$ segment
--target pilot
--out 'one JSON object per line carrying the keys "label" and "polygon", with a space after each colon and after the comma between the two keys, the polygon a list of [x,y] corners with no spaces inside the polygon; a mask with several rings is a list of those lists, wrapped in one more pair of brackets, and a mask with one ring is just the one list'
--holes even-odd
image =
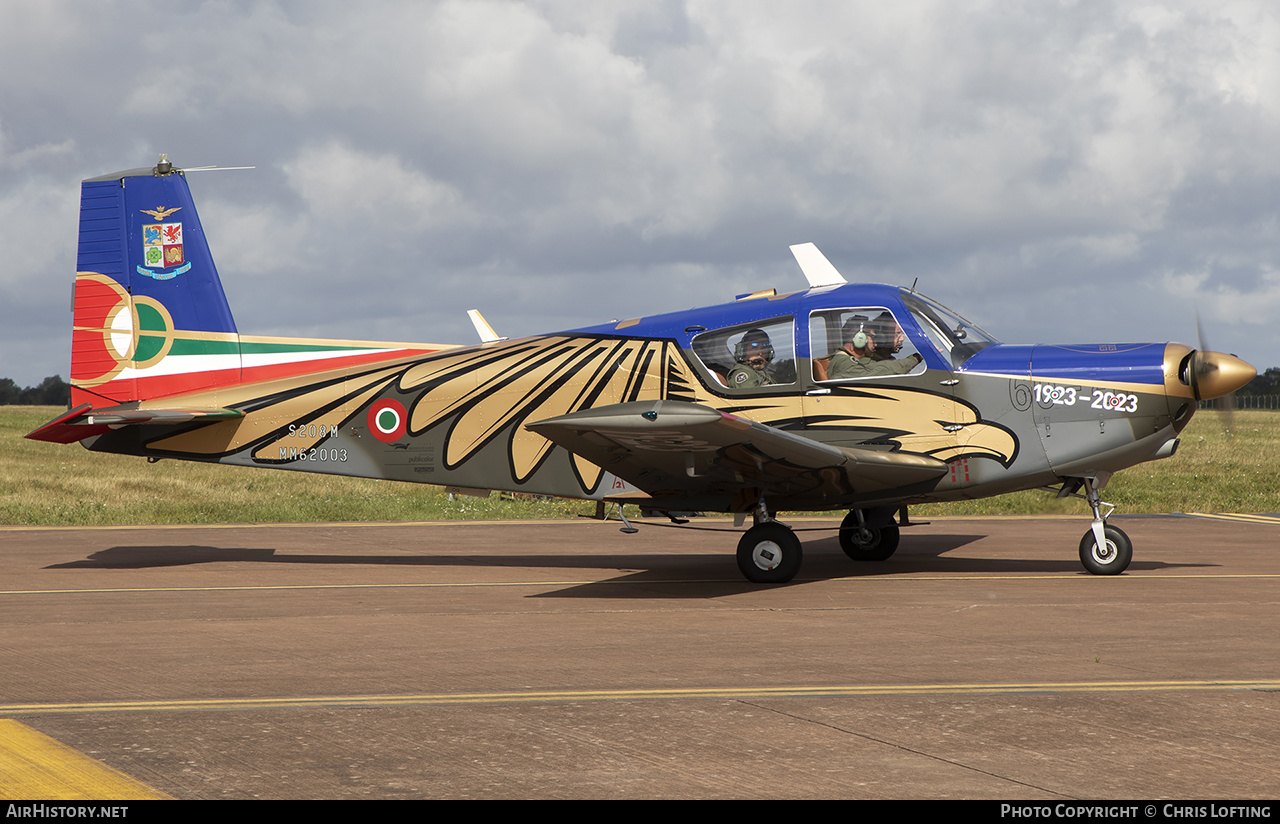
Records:
{"label": "pilot", "polygon": [[[890,315],[891,328],[879,323],[883,315],[873,323],[862,316],[852,316],[842,327],[843,348],[832,355],[828,369],[828,380],[839,380],[904,374],[912,370],[922,359],[918,352],[907,358],[897,359],[892,357],[895,338],[892,329],[898,327]],[[884,360],[875,359],[877,330],[886,341],[889,358]]]}
{"label": "pilot", "polygon": [[877,361],[895,360],[905,341],[905,334],[890,311],[885,310],[871,322],[870,327],[877,342],[876,346],[870,357]]}
{"label": "pilot", "polygon": [[751,388],[775,384],[768,368],[774,357],[774,349],[767,333],[758,327],[747,331],[735,346],[734,356],[737,363],[727,376],[727,385],[731,388]]}

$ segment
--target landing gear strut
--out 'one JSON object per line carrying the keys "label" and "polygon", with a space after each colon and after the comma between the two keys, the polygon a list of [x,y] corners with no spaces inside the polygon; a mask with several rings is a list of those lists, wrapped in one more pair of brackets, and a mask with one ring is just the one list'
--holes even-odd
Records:
{"label": "landing gear strut", "polygon": [[1096,575],[1116,575],[1122,573],[1132,561],[1132,544],[1126,533],[1117,527],[1106,524],[1100,508],[1104,504],[1100,498],[1100,490],[1094,478],[1083,478],[1086,496],[1093,513],[1092,527],[1082,538],[1079,549],[1080,560],[1087,571]]}
{"label": "landing gear strut", "polygon": [[737,547],[737,563],[742,574],[752,583],[775,584],[786,583],[793,579],[799,571],[802,561],[802,544],[789,527],[773,519],[769,514],[762,497],[753,512],[754,524],[742,537]]}

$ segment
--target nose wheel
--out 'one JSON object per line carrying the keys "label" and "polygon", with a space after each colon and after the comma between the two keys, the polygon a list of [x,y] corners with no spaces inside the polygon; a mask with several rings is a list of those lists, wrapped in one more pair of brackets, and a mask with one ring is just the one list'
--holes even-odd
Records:
{"label": "nose wheel", "polygon": [[1104,525],[1104,541],[1100,544],[1093,529],[1085,533],[1080,543],[1079,554],[1081,562],[1087,571],[1096,575],[1114,575],[1122,573],[1132,561],[1132,545],[1128,535],[1116,526]]}
{"label": "nose wheel", "polygon": [[1080,539],[1079,556],[1082,564],[1089,573],[1097,575],[1117,575],[1125,571],[1132,559],[1132,544],[1127,534],[1117,527],[1107,524],[1101,513],[1100,491],[1094,478],[1084,478],[1083,482],[1086,492],[1086,498],[1092,509],[1094,518],[1090,530]]}

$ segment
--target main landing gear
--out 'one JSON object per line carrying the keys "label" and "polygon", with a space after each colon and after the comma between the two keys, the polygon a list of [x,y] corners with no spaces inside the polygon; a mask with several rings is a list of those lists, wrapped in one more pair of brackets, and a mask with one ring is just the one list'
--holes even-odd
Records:
{"label": "main landing gear", "polygon": [[854,509],[842,521],[839,533],[839,542],[842,549],[849,558],[856,561],[883,561],[892,556],[898,547],[900,536],[899,525],[893,521],[894,507],[882,507],[868,510]]}
{"label": "main landing gear", "polygon": [[[799,573],[803,556],[801,543],[791,528],[772,519],[762,498],[753,511],[754,525],[742,536],[737,549],[737,563],[742,574],[753,583],[778,584],[789,582]],[[882,561],[888,559],[897,549],[900,537],[899,524],[893,521],[895,510],[891,507],[851,511],[841,524],[839,542],[842,549],[851,559],[861,561]]]}
{"label": "main landing gear", "polygon": [[777,584],[786,583],[793,579],[800,570],[803,555],[801,543],[791,528],[773,519],[769,514],[762,497],[753,511],[754,524],[740,539],[737,550],[737,563],[742,574],[752,583]]}
{"label": "main landing gear", "polygon": [[777,584],[789,582],[799,571],[802,561],[802,544],[790,528],[780,522],[772,521],[757,524],[745,532],[738,545],[737,558],[739,569],[748,580],[754,583]]}
{"label": "main landing gear", "polygon": [[1081,478],[1086,493],[1085,497],[1094,513],[1091,528],[1082,538],[1079,549],[1080,560],[1087,571],[1096,575],[1116,575],[1122,573],[1132,561],[1132,545],[1128,536],[1119,528],[1106,523],[1100,507],[1106,504],[1100,500],[1100,488],[1095,478]]}

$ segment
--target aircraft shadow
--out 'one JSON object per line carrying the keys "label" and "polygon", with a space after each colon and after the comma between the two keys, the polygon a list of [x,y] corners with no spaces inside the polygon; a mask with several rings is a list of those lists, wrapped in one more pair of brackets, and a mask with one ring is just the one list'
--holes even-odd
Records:
{"label": "aircraft shadow", "polygon": [[[617,569],[619,577],[569,586],[529,597],[655,598],[700,598],[758,591],[761,587],[741,579],[729,542],[722,551],[703,554],[638,553],[490,555],[469,552],[416,555],[279,554],[271,547],[222,547],[199,545],[152,545],[118,546],[98,551],[81,560],[48,566],[44,569],[146,569],[214,563],[249,563],[416,567],[474,567],[585,570]],[[908,536],[894,557],[884,562],[853,562],[843,554],[835,537],[804,541],[805,560],[801,575],[784,587],[843,578],[867,578],[908,573],[937,574],[1076,573],[1086,575],[1073,552],[1054,559],[1018,559],[956,556],[949,553],[988,536],[981,534]],[[1158,561],[1134,561],[1129,571],[1214,566],[1210,564],[1170,564]]]}

